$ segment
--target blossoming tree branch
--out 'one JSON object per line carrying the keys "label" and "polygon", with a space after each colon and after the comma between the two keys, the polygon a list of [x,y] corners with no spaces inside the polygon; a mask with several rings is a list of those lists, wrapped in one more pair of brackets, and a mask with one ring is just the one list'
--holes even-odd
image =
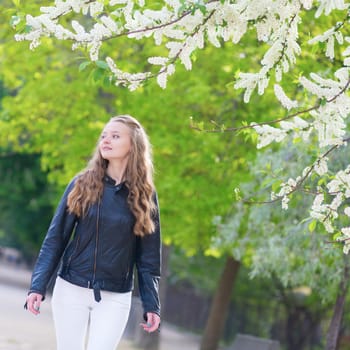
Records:
{"label": "blossoming tree branch", "polygon": [[[298,178],[291,178],[281,184],[279,191],[272,193],[271,201],[281,200],[283,209],[287,209],[291,195],[311,176],[317,176],[325,179],[314,191],[315,198],[310,213],[311,218],[322,223],[327,231],[344,244],[344,252],[348,253],[350,249],[350,225],[346,225],[350,217],[350,165],[331,174],[327,165],[329,155],[347,144],[347,120],[350,110],[349,88],[350,84],[350,67],[349,4],[342,0],[211,0],[207,1],[171,0],[152,2],[121,0],[98,1],[86,0],[57,0],[50,6],[40,8],[40,15],[15,16],[12,21],[13,26],[21,29],[15,37],[18,41],[29,40],[31,49],[38,47],[44,36],[71,42],[73,51],[82,47],[89,52],[89,59],[83,66],[94,62],[106,69],[113,84],[125,86],[134,91],[148,79],[155,78],[161,88],[166,88],[168,77],[176,72],[176,62],[181,62],[188,71],[192,68],[192,54],[208,45],[220,48],[226,41],[237,45],[248,31],[254,30],[259,41],[268,47],[260,61],[260,69],[255,72],[239,72],[233,88],[243,91],[243,100],[248,103],[254,90],[262,96],[273,79],[275,96],[287,111],[286,117],[266,123],[253,123],[246,127],[253,128],[258,135],[258,148],[290,138],[298,138],[305,142],[317,142],[320,154],[313,164],[309,164]],[[121,36],[136,40],[145,39],[152,40],[155,45],[163,48],[164,56],[149,57],[145,65],[154,69],[133,73],[122,70],[116,57],[104,57],[101,49],[107,41],[117,41]],[[303,50],[310,50],[312,46],[320,43],[325,46],[324,59],[335,61],[336,52],[340,52],[340,63],[335,71],[327,76],[317,73],[299,77],[296,83],[304,92],[305,102],[289,97],[282,87],[284,77],[295,65]],[[338,19],[333,25],[301,45],[300,32],[304,30],[302,19],[307,12],[313,13],[316,20],[336,13]],[[307,106],[305,101],[315,101],[313,106]],[[237,131],[240,127],[225,130]],[[345,215],[348,220],[339,220]],[[24,20],[26,25],[19,26]]]}

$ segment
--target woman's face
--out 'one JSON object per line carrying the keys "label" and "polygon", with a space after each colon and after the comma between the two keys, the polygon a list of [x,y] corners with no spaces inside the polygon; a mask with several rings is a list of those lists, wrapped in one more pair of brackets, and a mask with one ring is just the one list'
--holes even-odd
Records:
{"label": "woman's face", "polygon": [[131,149],[131,142],[130,131],[129,127],[122,123],[113,121],[106,124],[106,125],[102,132],[99,145],[99,149],[101,154],[103,158],[109,161],[118,160],[123,160],[127,159]]}

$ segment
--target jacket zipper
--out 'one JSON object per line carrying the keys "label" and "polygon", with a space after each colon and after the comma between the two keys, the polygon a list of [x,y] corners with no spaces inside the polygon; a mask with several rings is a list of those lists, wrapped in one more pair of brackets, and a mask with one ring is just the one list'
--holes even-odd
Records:
{"label": "jacket zipper", "polygon": [[93,286],[94,297],[95,301],[99,302],[101,299],[100,285],[95,281],[96,277],[97,257],[98,246],[99,234],[99,229],[100,209],[100,200],[99,200],[97,209],[96,228],[95,250],[94,255],[94,260],[93,275],[93,279],[92,284],[93,282]]}
{"label": "jacket zipper", "polygon": [[94,258],[93,275],[93,279],[92,281],[94,284],[96,276],[97,260],[98,243],[99,237],[99,225],[100,201],[98,203],[97,211],[96,228],[95,246],[94,254]]}

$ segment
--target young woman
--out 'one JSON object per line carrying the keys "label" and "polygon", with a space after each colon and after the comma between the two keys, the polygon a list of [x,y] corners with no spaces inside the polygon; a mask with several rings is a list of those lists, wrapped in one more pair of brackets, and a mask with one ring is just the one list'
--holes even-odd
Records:
{"label": "young woman", "polygon": [[[137,120],[127,115],[121,115],[110,119],[103,129],[95,151],[86,169],[76,176],[67,187],[55,213],[43,243],[33,272],[30,289],[26,301],[26,308],[35,315],[39,314],[40,304],[44,299],[48,283],[57,266],[60,265],[52,297],[52,306],[58,350],[83,350],[86,342],[88,350],[114,350],[119,342],[126,325],[130,309],[134,266],[136,266],[140,295],[143,305],[145,322],[141,324],[145,331],[152,332],[158,329],[160,322],[160,307],[158,289],[160,274],[160,228],[158,202],[153,181],[153,168],[151,156],[151,148],[145,131]],[[88,324],[90,332],[86,340]]]}

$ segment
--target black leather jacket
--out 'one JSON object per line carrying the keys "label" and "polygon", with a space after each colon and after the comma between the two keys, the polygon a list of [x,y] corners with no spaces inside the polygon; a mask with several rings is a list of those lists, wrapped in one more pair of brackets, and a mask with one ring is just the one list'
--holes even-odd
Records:
{"label": "black leather jacket", "polygon": [[133,230],[135,219],[127,204],[128,188],[124,183],[115,186],[114,180],[106,175],[104,179],[104,190],[100,203],[93,204],[84,217],[80,218],[68,212],[67,207],[67,197],[74,184],[74,178],[67,187],[52,220],[40,251],[32,276],[30,292],[35,292],[45,296],[47,285],[52,275],[59,264],[58,276],[76,285],[92,289],[96,300],[100,300],[100,290],[104,290],[116,292],[128,292],[132,290],[134,266],[137,270],[140,295],[145,313],[150,312],[160,314],[160,307],[158,289],[160,273],[161,247],[159,213],[157,197],[155,194],[157,210],[153,217],[156,229],[152,234],[146,235],[142,238],[134,235]]}

